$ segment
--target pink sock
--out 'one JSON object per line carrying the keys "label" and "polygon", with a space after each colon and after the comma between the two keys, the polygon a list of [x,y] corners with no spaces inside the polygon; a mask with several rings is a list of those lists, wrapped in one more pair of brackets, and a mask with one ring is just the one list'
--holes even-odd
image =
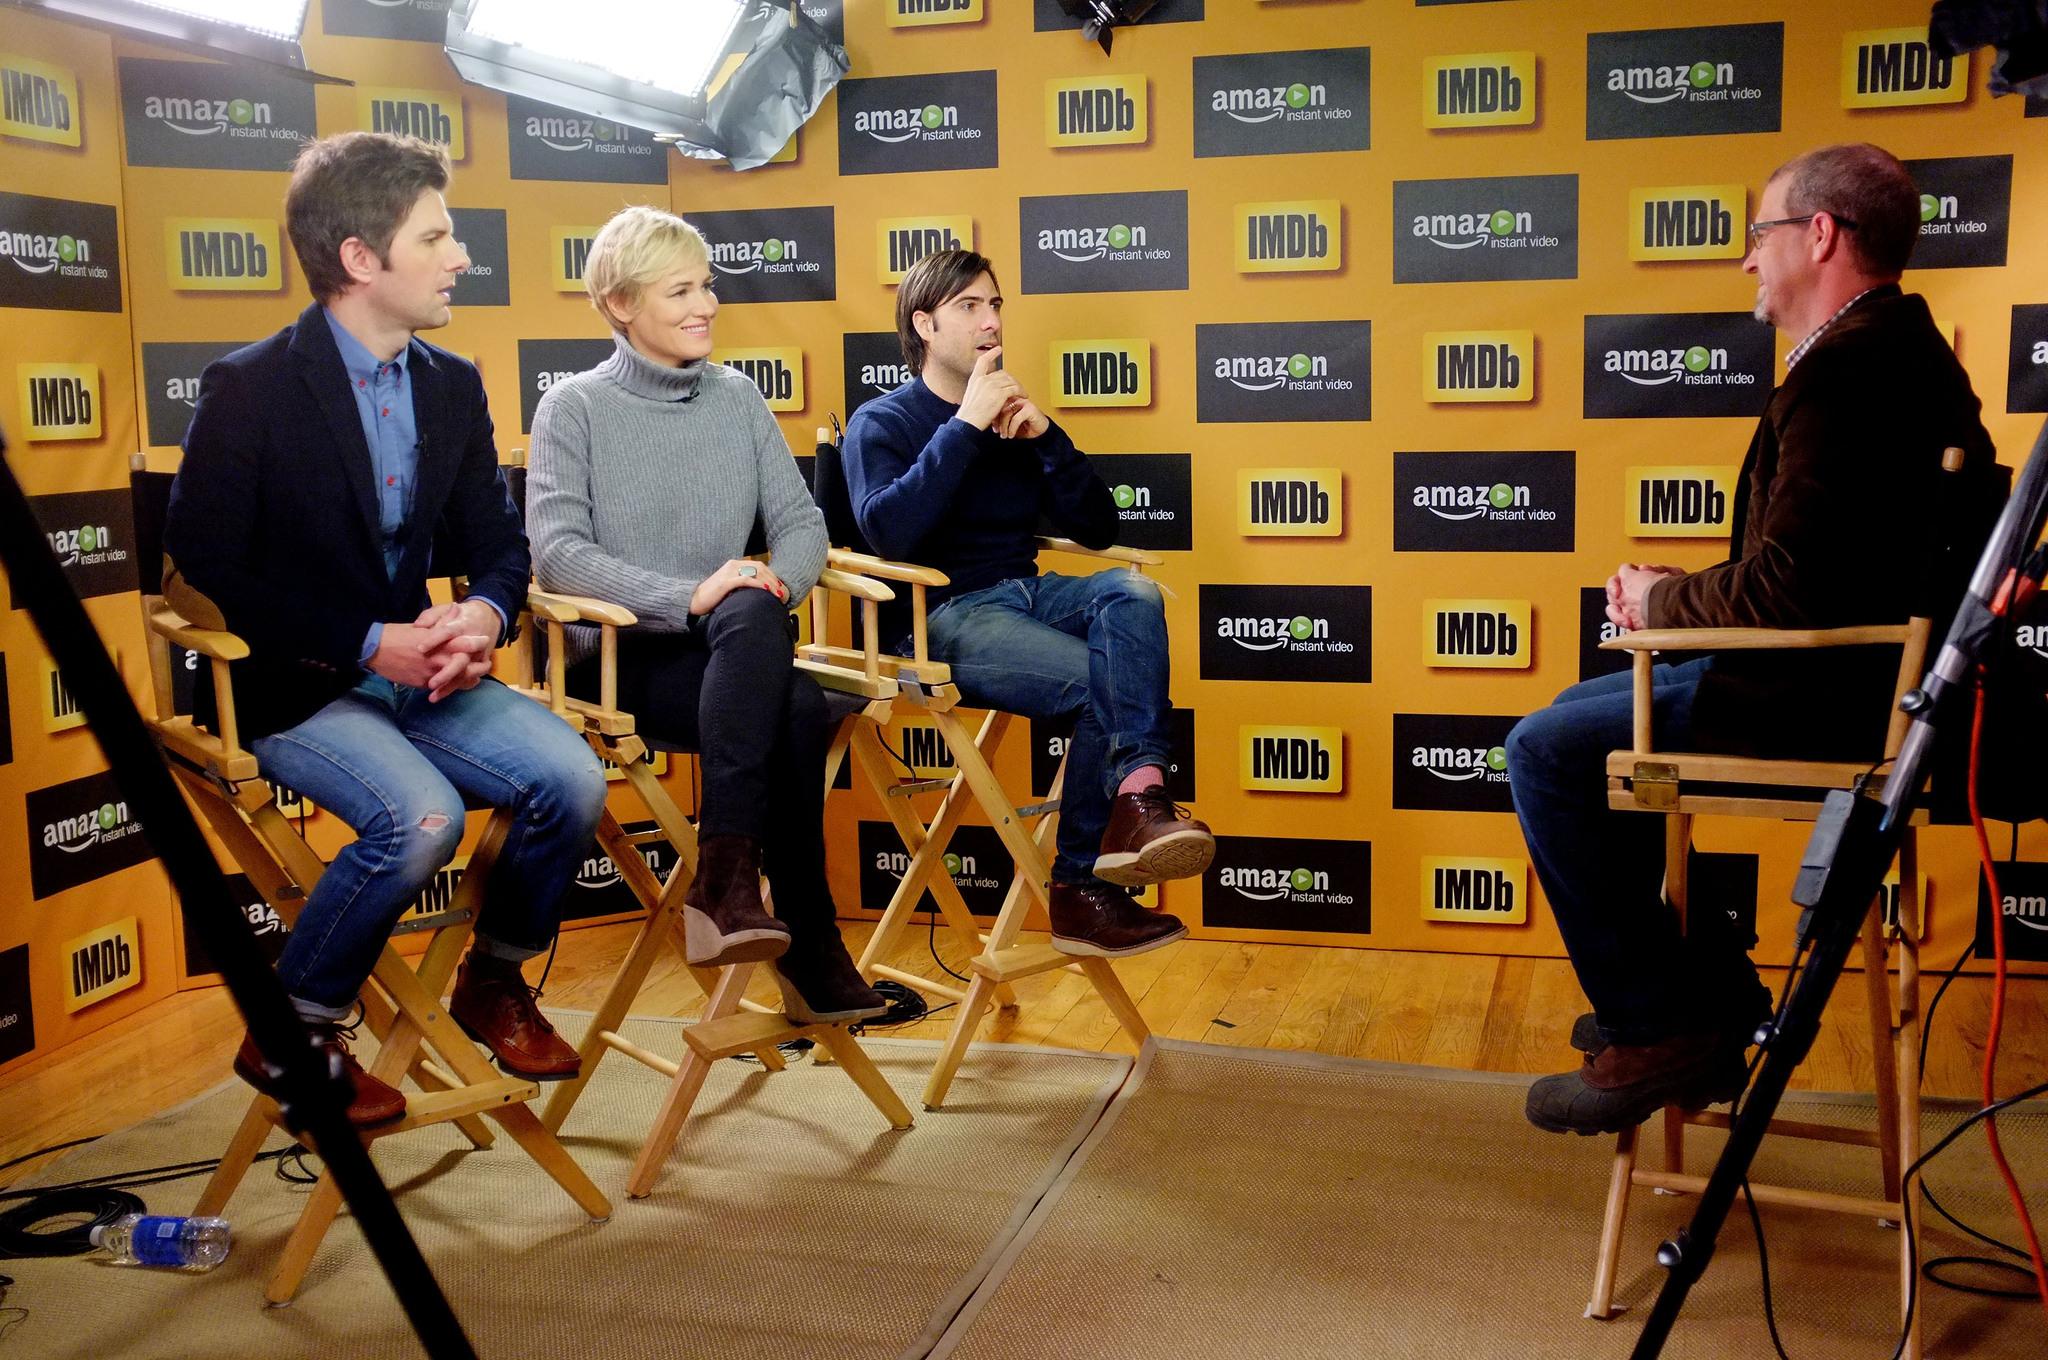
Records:
{"label": "pink sock", "polygon": [[1138,792],[1150,787],[1164,784],[1164,772],[1156,765],[1148,765],[1135,770],[1121,781],[1117,791],[1119,795]]}

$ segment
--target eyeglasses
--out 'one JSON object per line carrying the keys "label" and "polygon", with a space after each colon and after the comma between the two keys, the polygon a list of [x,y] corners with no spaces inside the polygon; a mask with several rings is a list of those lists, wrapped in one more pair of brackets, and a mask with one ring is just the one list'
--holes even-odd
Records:
{"label": "eyeglasses", "polygon": [[1760,249],[1764,235],[1773,228],[1810,222],[1823,215],[1828,216],[1838,228],[1853,230],[1858,228],[1857,222],[1829,213],[1815,213],[1796,217],[1752,222],[1748,228],[1748,238],[1751,251]]}

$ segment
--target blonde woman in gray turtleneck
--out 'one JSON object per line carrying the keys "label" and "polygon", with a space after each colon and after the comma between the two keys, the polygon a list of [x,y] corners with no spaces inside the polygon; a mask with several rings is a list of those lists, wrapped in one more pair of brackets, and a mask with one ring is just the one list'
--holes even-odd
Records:
{"label": "blonde woman in gray turtleneck", "polygon": [[[823,695],[811,677],[795,669],[786,613],[813,587],[826,558],[826,530],[776,423],[749,377],[708,360],[717,305],[705,241],[693,227],[670,213],[637,205],[615,215],[593,241],[584,273],[593,305],[614,329],[615,353],[597,368],[554,384],[536,409],[532,430],[527,527],[542,587],[611,601],[633,610],[640,623],[620,636],[618,700],[642,732],[701,751],[700,860],[684,911],[687,961],[698,966],[772,959],[791,1014],[809,1023],[881,1015],[886,1002],[861,979],[838,934],[824,863],[822,768],[831,735]],[[571,644],[569,690],[595,699],[599,681],[589,638]],[[764,528],[774,567],[743,559],[756,521]],[[763,911],[757,884],[764,869],[773,887],[777,915]]]}

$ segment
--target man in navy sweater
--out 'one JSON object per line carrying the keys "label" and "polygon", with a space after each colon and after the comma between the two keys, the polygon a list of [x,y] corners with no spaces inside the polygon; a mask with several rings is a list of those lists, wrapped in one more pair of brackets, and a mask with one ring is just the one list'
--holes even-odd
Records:
{"label": "man in navy sweater", "polygon": [[[877,553],[942,570],[951,584],[928,593],[932,656],[948,664],[966,702],[1038,719],[1074,718],[1049,906],[1054,947],[1068,953],[1118,958],[1158,947],[1187,934],[1179,919],[1140,907],[1128,888],[1202,873],[1215,851],[1210,831],[1175,806],[1162,785],[1168,757],[1169,657],[1159,588],[1136,571],[1110,570],[1082,577],[1037,573],[1035,538],[1042,517],[1086,547],[1112,545],[1119,520],[1111,493],[1083,455],[1001,366],[1002,300],[991,263],[977,253],[953,249],[920,260],[899,286],[896,318],[912,381],[859,409],[845,431],[844,464],[855,519]],[[885,644],[902,638],[910,623],[901,609],[883,616]]]}

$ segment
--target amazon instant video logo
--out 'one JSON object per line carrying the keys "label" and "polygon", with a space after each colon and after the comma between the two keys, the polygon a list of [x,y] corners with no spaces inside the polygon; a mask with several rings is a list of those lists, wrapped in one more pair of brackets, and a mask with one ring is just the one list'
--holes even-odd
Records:
{"label": "amazon instant video logo", "polygon": [[1587,94],[1586,135],[1589,140],[1779,131],[1783,58],[1783,26],[1781,22],[1588,34],[1587,43]]}

